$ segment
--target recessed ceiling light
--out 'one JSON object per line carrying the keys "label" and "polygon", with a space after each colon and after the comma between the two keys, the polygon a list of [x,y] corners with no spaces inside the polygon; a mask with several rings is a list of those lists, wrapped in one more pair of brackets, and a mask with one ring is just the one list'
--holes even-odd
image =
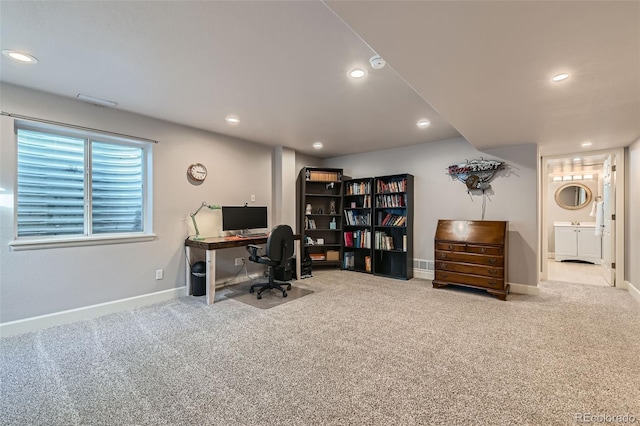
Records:
{"label": "recessed ceiling light", "polygon": [[568,78],[570,74],[566,73],[560,73],[562,74],[555,75],[551,80],[555,82],[559,82],[564,80]]}
{"label": "recessed ceiling light", "polygon": [[572,161],[576,162],[581,160],[581,158],[577,157],[572,159],[574,160]]}
{"label": "recessed ceiling light", "polygon": [[14,60],[24,63],[31,63],[33,64],[38,62],[38,59],[31,55],[27,53],[14,50],[10,49],[2,50],[2,54]]}
{"label": "recessed ceiling light", "polygon": [[323,143],[319,141],[315,142],[312,145],[314,149],[318,150],[323,148]]}
{"label": "recessed ceiling light", "polygon": [[582,145],[580,146],[584,147],[588,147],[592,145],[592,142],[584,142],[580,144]]}
{"label": "recessed ceiling light", "polygon": [[225,117],[225,120],[228,124],[233,125],[237,125],[240,121],[240,120],[237,116],[233,115],[229,115]]}
{"label": "recessed ceiling light", "polygon": [[424,128],[429,127],[431,123],[429,120],[425,119],[421,119],[415,124],[420,128]]}
{"label": "recessed ceiling light", "polygon": [[358,79],[363,77],[367,74],[366,73],[363,69],[357,68],[355,69],[354,69],[349,72],[349,76],[355,79]]}

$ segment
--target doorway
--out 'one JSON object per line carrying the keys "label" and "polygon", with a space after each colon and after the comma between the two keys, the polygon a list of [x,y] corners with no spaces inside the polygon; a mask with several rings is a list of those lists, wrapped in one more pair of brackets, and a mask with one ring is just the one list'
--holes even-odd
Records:
{"label": "doorway", "polygon": [[623,286],[623,266],[620,260],[624,258],[623,236],[621,232],[624,208],[623,199],[624,187],[624,149],[542,157],[540,165],[541,191],[540,195],[541,217],[540,240],[540,280],[563,281],[596,285]]}

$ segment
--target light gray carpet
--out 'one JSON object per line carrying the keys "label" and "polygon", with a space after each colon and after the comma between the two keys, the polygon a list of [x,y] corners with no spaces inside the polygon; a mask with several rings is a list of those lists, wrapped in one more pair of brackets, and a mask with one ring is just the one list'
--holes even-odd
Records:
{"label": "light gray carpet", "polygon": [[450,288],[432,289],[429,281],[414,279],[408,282],[343,271],[314,271],[314,277],[293,284],[313,289],[313,294],[265,311],[225,297],[210,307],[192,297],[0,340],[1,383],[0,418],[1,425],[269,425],[564,425],[575,424],[575,413],[640,416],[640,305],[624,290],[565,283],[542,283],[540,296],[510,295],[507,303],[478,292]]}

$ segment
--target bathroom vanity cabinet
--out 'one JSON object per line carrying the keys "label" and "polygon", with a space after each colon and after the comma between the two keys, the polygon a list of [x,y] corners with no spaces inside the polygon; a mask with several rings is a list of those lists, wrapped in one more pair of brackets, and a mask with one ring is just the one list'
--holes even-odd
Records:
{"label": "bathroom vanity cabinet", "polygon": [[564,222],[554,223],[555,237],[555,261],[571,260],[584,261],[596,264],[600,264],[602,255],[602,238],[595,235],[595,224],[591,223],[576,225]]}

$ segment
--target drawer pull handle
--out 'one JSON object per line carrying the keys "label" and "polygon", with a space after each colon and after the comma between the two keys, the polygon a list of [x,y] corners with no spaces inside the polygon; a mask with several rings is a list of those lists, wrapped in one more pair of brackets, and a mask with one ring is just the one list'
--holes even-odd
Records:
{"label": "drawer pull handle", "polygon": [[480,253],[482,253],[482,254],[486,253],[487,249],[486,251],[486,248],[481,248]]}
{"label": "drawer pull handle", "polygon": [[446,268],[447,264],[443,262],[440,262],[439,264],[439,268],[443,269]]}
{"label": "drawer pull handle", "polygon": [[447,254],[445,253],[440,253],[440,257],[441,259],[445,259],[447,258]]}
{"label": "drawer pull handle", "polygon": [[497,259],[495,258],[489,258],[488,260],[488,264],[489,263],[493,265],[497,263]]}
{"label": "drawer pull handle", "polygon": [[497,283],[497,281],[493,280],[489,280],[489,284],[492,285],[496,285]]}
{"label": "drawer pull handle", "polygon": [[448,277],[448,273],[442,273],[442,278],[445,279]]}
{"label": "drawer pull handle", "polygon": [[449,250],[453,250],[454,248],[454,246],[453,245],[449,245],[448,248]]}
{"label": "drawer pull handle", "polygon": [[492,275],[497,275],[498,271],[494,269],[489,269],[488,272]]}

